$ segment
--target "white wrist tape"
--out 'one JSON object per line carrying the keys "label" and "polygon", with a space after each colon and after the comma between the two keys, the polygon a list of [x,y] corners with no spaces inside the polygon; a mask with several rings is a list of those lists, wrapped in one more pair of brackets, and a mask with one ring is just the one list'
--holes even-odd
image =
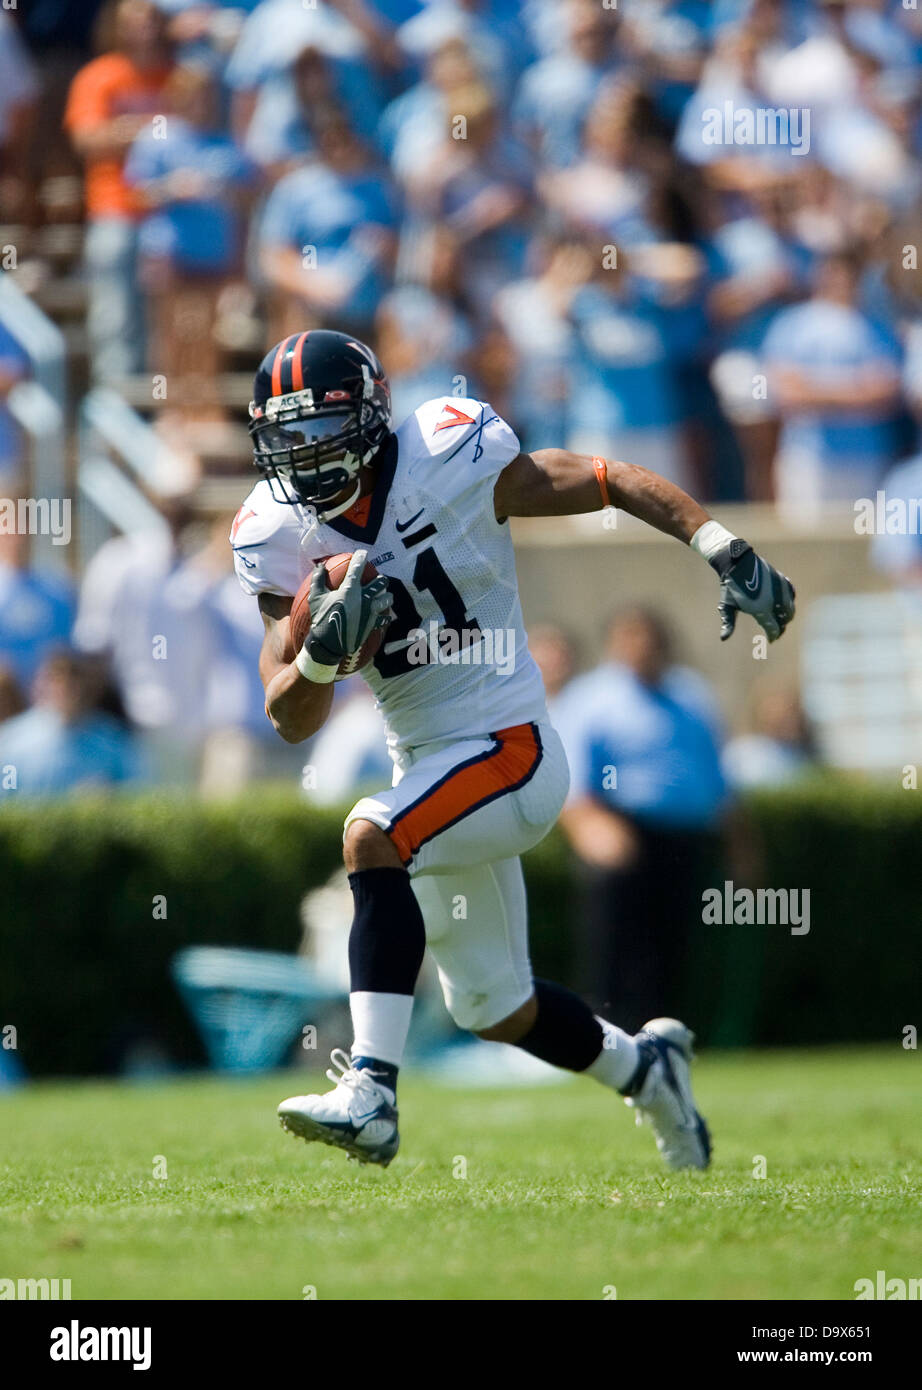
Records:
{"label": "white wrist tape", "polygon": [[294,663],[303,677],[313,683],[324,684],[332,682],[336,676],[338,668],[337,664],[325,664],[317,662],[308,654],[306,647],[302,647],[296,656]]}
{"label": "white wrist tape", "polygon": [[689,546],[709,562],[716,554],[733,540],[737,538],[716,520],[710,519],[699,528],[690,539]]}

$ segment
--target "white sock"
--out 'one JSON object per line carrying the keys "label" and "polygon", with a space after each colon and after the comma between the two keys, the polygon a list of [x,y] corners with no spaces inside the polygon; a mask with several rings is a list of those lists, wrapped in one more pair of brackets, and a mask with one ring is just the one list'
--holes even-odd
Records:
{"label": "white sock", "polygon": [[349,996],[354,1035],[351,1056],[371,1057],[398,1067],[401,1063],[409,1028],[413,1004],[412,995],[365,991],[356,991]]}
{"label": "white sock", "polygon": [[608,1021],[596,1016],[603,1030],[604,1036],[603,1048],[598,1057],[583,1073],[593,1077],[602,1084],[619,1091],[628,1085],[639,1061],[639,1050],[633,1037]]}

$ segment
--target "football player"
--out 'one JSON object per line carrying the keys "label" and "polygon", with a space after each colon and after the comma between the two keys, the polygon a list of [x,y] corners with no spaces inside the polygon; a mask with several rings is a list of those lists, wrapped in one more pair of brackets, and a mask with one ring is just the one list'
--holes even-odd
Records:
{"label": "football player", "polygon": [[[258,599],[266,630],[260,662],[268,716],[282,738],[294,744],[315,734],[329,715],[336,670],[380,627],[384,642],[363,672],[383,712],[394,770],[392,786],[357,802],[345,820],[344,857],[354,900],[349,953],[352,1053],[333,1052],[332,1091],[287,1099],[278,1107],[282,1124],[295,1135],[340,1147],[357,1160],[387,1165],[398,1151],[397,1078],[410,1022],[414,989],[427,944],[436,962],[447,1007],[460,1028],[517,1046],[558,1067],[584,1073],[620,1094],[652,1128],[661,1155],[670,1168],[706,1168],[711,1144],[690,1085],[692,1032],[677,1019],[654,1019],[633,1037],[597,1015],[570,989],[533,977],[529,961],[526,898],[520,859],[554,824],[568,791],[568,769],[560,739],[548,721],[543,686],[523,629],[508,518],[515,516],[560,516],[617,506],[691,547],[718,573],[721,638],[732,635],[738,612],[750,614],[774,642],[795,613],[793,585],[672,483],[638,466],[552,449],[524,454],[511,427],[483,401],[446,396],[426,401],[395,430],[385,369],[367,345],[338,332],[315,330],[289,336],[268,353],[257,372],[249,417],[255,464],[262,476],[236,516],[231,536],[239,582]],[[311,627],[300,651],[291,648],[289,617],[293,596],[309,574]],[[355,556],[339,589],[330,590],[320,559],[347,550]],[[363,584],[366,558],[380,573]]]}

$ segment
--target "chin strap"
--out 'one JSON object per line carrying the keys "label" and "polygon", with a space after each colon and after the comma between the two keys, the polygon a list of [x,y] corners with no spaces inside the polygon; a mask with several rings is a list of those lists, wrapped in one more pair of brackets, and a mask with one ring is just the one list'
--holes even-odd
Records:
{"label": "chin strap", "polygon": [[361,491],[361,479],[358,477],[353,493],[343,502],[333,509],[329,510],[314,508],[318,521],[322,524],[341,515],[350,509],[358,499]]}
{"label": "chin strap", "polygon": [[302,539],[302,545],[311,538],[320,523],[315,510],[312,506],[308,507],[299,502],[294,502],[293,507],[300,519],[306,535]]}

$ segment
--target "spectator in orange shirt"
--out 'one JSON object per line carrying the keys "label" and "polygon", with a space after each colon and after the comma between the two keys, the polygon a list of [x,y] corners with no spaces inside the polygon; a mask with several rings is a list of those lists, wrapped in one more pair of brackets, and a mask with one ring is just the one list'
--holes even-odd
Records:
{"label": "spectator in orange shirt", "polygon": [[172,67],[163,14],[148,0],[120,0],[113,17],[113,48],[78,71],[70,89],[64,123],[86,168],[85,199],[87,221],[85,260],[89,289],[88,322],[93,374],[97,381],[114,381],[142,368],[145,338],[142,303],[137,286],[137,247],[139,223],[144,210],[136,191],[127,184],[123,172],[126,155],[136,137],[163,108],[161,93]]}

